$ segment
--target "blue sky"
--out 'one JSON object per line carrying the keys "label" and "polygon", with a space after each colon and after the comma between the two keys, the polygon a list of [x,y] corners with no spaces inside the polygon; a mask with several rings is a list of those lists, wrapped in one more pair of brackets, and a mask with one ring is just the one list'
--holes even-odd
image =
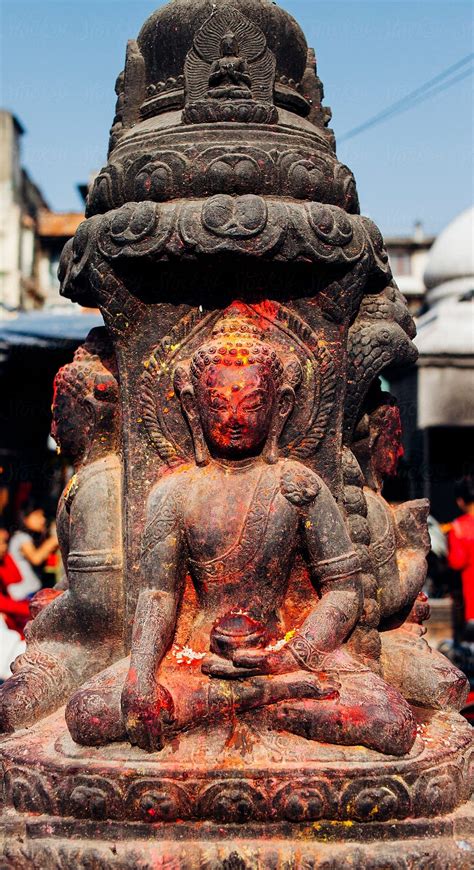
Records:
{"label": "blue sky", "polygon": [[[105,162],[108,131],[115,109],[114,81],[123,64],[126,40],[136,36],[145,18],[160,4],[138,0],[2,0],[2,30],[1,105],[15,112],[27,129],[23,144],[24,163],[54,209],[75,210],[81,206],[74,187]],[[320,0],[286,0],[281,4],[296,17],[317,53],[319,74],[325,84],[326,102],[333,108],[333,128],[339,137],[473,50],[473,6],[467,2],[432,0]],[[410,233],[415,219],[423,220],[426,231],[435,233],[473,201],[472,139],[473,135],[472,76],[419,106],[340,144],[337,155],[355,171],[363,212],[374,219],[385,234]]]}

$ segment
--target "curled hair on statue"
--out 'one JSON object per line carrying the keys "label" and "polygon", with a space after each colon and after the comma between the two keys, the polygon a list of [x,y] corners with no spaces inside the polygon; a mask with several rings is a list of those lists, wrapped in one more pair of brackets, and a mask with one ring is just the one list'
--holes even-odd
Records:
{"label": "curled hair on statue", "polygon": [[[56,441],[59,449],[76,461],[87,458],[94,448],[97,452],[98,446],[118,442],[119,398],[119,389],[114,351],[104,327],[92,330],[83,345],[76,350],[73,360],[58,371],[54,383],[52,434]],[[74,425],[68,424],[74,418]]]}
{"label": "curled hair on statue", "polygon": [[297,357],[292,355],[288,357],[269,344],[264,332],[251,317],[242,312],[239,306],[230,306],[214,325],[210,339],[197,349],[190,361],[190,372],[193,383],[197,383],[206,369],[214,365],[236,366],[259,365],[266,369],[271,376],[278,390],[284,383],[296,390],[302,379],[301,365]]}
{"label": "curled hair on statue", "polygon": [[73,362],[88,363],[92,365],[94,363],[99,364],[109,371],[114,378],[118,381],[118,370],[113,345],[105,328],[103,327],[96,327],[90,331],[85,341],[76,351],[74,355]]}
{"label": "curled hair on statue", "polygon": [[108,402],[117,403],[119,396],[117,367],[113,347],[104,327],[98,327],[91,330],[84,343],[76,351],[72,361],[61,368],[56,375],[54,384],[56,396],[59,391],[67,390],[76,401],[81,402],[92,399],[101,402]]}
{"label": "curled hair on statue", "polygon": [[278,388],[281,384],[284,370],[282,362],[275,350],[269,348],[262,338],[262,334],[258,327],[248,324],[242,319],[233,319],[229,318],[220,329],[214,331],[211,339],[198,349],[192,357],[190,365],[191,378],[195,384],[199,381],[203,373],[208,367],[217,365],[232,366],[242,366],[258,364],[268,370]]}

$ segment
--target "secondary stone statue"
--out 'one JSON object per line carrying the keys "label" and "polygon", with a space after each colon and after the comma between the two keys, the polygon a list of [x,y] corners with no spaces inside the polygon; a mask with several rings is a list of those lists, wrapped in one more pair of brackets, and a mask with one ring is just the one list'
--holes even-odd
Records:
{"label": "secondary stone statue", "polygon": [[[176,367],[175,385],[193,434],[197,461],[163,477],[150,493],[142,549],[142,586],[135,615],[130,662],[113,667],[79,691],[69,703],[65,717],[76,741],[92,745],[127,739],[146,750],[161,749],[165,741],[194,724],[252,709],[266,708],[266,719],[278,730],[292,731],[309,739],[346,744],[361,744],[396,755],[408,752],[415,738],[415,722],[406,701],[382,680],[345,651],[344,644],[361,614],[362,596],[358,561],[338,506],[322,479],[302,463],[278,457],[278,441],[295,404],[295,392],[302,378],[298,358],[284,357],[272,343],[266,342],[260,328],[231,308],[217,323],[209,340],[196,351],[189,364]],[[297,549],[306,552],[309,569],[320,598],[315,595],[309,615],[286,643],[281,614]],[[184,651],[173,643],[187,571],[192,577],[199,605],[184,647],[194,664],[188,668]]]}
{"label": "secondary stone statue", "polygon": [[444,709],[461,709],[466,697],[466,680],[463,674],[442,655],[429,647],[423,637],[426,630],[422,626],[430,614],[427,596],[421,591],[427,575],[425,558],[430,546],[427,522],[429,503],[425,500],[404,503],[393,508],[386,502],[381,493],[384,479],[395,474],[399,458],[403,455],[402,434],[399,409],[391,396],[383,393],[376,388],[366,406],[367,410],[359,423],[353,448],[365,473],[366,485],[364,489],[367,505],[367,518],[371,532],[371,551],[379,582],[381,657],[383,673],[388,682],[397,687],[403,696],[413,703],[425,707]]}
{"label": "secondary stone statue", "polygon": [[458,868],[471,857],[472,731],[459,714],[469,688],[463,675],[424,641],[429,608],[423,593],[428,545],[425,499],[390,505],[382,488],[401,454],[400,416],[394,398],[382,392],[379,378],[416,361],[415,326],[392,277],[382,237],[373,222],[361,216],[353,173],[338,161],[314,54],[293,18],[269,0],[173,0],[150,17],[127,48],[125,68],[116,81],[117,101],[107,160],[89,192],[86,219],[63,251],[60,268],[61,292],[70,299],[101,310],[105,327],[91,335],[56,380],[52,432],[76,469],[59,505],[58,526],[68,587],[36,600],[26,648],[0,692],[4,794],[2,861],[10,868],[202,868],[293,867]]}
{"label": "secondary stone statue", "polygon": [[121,495],[121,472],[119,452],[119,418],[117,376],[113,348],[103,328],[92,331],[86,343],[75,354],[74,361],[61,369],[55,379],[52,432],[60,449],[73,463],[75,472],[61,497],[58,509],[57,526],[62,557],[66,572],[66,589],[40,591],[31,606],[39,614],[26,628],[27,650],[13,665],[14,676],[3,687],[0,699],[0,727],[6,731],[28,725],[65,703],[73,690],[92,674],[120,656],[123,649],[123,567],[120,516],[117,512]]}

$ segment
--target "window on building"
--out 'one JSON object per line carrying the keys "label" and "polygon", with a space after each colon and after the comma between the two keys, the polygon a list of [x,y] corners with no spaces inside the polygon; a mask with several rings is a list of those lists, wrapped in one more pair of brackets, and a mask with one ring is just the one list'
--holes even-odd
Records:
{"label": "window on building", "polygon": [[402,276],[411,274],[411,261],[410,254],[407,252],[402,250],[390,251],[389,255],[390,263],[393,274]]}

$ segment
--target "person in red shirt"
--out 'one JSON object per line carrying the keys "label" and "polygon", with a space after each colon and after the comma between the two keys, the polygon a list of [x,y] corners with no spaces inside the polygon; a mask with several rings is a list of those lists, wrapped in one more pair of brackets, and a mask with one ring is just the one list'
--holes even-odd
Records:
{"label": "person in red shirt", "polygon": [[23,637],[23,630],[30,617],[29,602],[24,600],[14,600],[9,593],[9,587],[13,584],[20,583],[22,579],[20,572],[16,564],[8,552],[9,534],[7,529],[0,526],[0,619],[3,615],[4,620],[9,628],[16,631]]}
{"label": "person in red shirt", "polygon": [[474,636],[474,477],[472,475],[464,478],[455,485],[455,493],[458,506],[463,513],[461,517],[454,520],[448,533],[448,560],[450,567],[461,573],[464,607],[464,615],[466,626],[466,637]]}

